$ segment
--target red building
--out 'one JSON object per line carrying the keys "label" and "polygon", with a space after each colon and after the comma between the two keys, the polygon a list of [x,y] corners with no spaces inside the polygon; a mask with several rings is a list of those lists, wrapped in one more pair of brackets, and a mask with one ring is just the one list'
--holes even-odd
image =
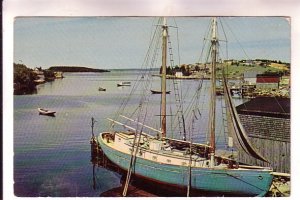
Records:
{"label": "red building", "polygon": [[260,88],[264,89],[267,88],[274,89],[272,88],[277,89],[279,87],[280,77],[280,76],[276,74],[277,75],[272,75],[258,74],[256,80],[257,78],[256,83],[256,88]]}

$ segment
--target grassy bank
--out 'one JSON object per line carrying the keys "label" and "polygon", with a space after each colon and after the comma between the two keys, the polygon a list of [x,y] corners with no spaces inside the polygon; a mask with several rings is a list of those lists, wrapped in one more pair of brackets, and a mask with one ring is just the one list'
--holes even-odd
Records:
{"label": "grassy bank", "polygon": [[[234,65],[230,65],[225,67],[225,73],[228,74],[229,77],[239,77],[243,76],[244,72],[251,71],[255,72],[268,73],[272,73],[276,72],[279,73],[283,73],[283,70],[277,69],[272,67],[264,66],[254,65],[256,66],[250,66]],[[217,72],[217,76],[221,76],[222,70],[218,70]]]}

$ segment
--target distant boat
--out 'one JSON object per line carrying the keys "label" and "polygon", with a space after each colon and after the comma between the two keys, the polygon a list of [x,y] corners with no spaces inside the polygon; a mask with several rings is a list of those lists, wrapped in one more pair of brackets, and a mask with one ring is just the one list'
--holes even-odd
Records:
{"label": "distant boat", "polygon": [[106,91],[106,89],[101,87],[100,88],[99,86],[98,91]]}
{"label": "distant boat", "polygon": [[216,94],[217,96],[224,95],[224,89],[222,88],[216,88]]}
{"label": "distant boat", "polygon": [[39,114],[42,115],[55,116],[56,111],[55,113],[55,111],[51,111],[46,109],[40,108],[38,108]]}
{"label": "distant boat", "polygon": [[35,84],[38,84],[36,85],[41,84],[47,82],[43,79],[37,79],[39,80],[34,80]]}
{"label": "distant boat", "polygon": [[117,84],[118,87],[123,86],[131,86],[131,82],[125,81],[121,82]]}
{"label": "distant boat", "polygon": [[[162,92],[158,90],[151,90],[152,94],[162,94]],[[170,91],[166,91],[166,94],[170,94]]]}

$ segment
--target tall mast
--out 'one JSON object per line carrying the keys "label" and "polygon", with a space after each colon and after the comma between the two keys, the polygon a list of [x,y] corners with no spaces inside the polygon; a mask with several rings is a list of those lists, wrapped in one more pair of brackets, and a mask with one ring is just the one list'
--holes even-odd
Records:
{"label": "tall mast", "polygon": [[211,66],[211,89],[210,118],[210,133],[211,135],[210,140],[211,152],[210,150],[211,156],[211,167],[215,166],[214,165],[215,149],[215,113],[216,101],[215,97],[216,91],[216,70],[217,50],[217,45],[218,41],[216,31],[217,33],[217,24],[216,17],[214,17],[212,21],[212,29],[211,48],[211,59],[212,57]]}
{"label": "tall mast", "polygon": [[162,93],[161,98],[161,125],[162,137],[166,137],[166,69],[167,51],[167,41],[168,29],[167,25],[166,18],[164,18],[164,23],[162,27],[163,32],[162,39],[162,68],[161,85],[161,89]]}

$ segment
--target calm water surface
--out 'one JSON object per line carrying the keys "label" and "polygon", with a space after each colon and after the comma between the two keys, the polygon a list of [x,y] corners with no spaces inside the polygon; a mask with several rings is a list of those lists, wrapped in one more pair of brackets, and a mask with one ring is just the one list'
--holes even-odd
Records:
{"label": "calm water surface", "polygon": [[[120,88],[116,87],[117,82],[122,81],[135,81],[139,71],[134,71],[113,71],[109,73],[65,73],[66,78],[58,80],[38,86],[38,94],[30,95],[14,96],[14,192],[16,196],[25,197],[30,196],[40,196],[63,197],[77,196],[92,197],[99,196],[104,192],[121,186],[120,180],[121,176],[117,173],[101,167],[96,167],[93,174],[93,165],[91,162],[90,141],[91,133],[91,117],[94,117],[97,121],[95,125],[95,134],[108,128],[107,117],[113,117],[118,107],[130,91],[131,87],[126,87]],[[56,111],[56,117],[40,116],[36,108],[41,107]],[[107,92],[98,92],[99,86],[106,88]],[[153,86],[154,89],[158,89],[159,78]],[[189,84],[195,84],[195,81],[189,81]],[[184,91],[188,91],[187,87]],[[154,101],[153,104],[158,103]]]}
{"label": "calm water surface", "polygon": [[[38,86],[38,91],[36,95],[30,95],[14,96],[14,191],[16,196],[98,196],[103,192],[112,188],[120,186],[119,175],[102,168],[96,168],[96,178],[104,181],[98,182],[97,187],[93,190],[93,168],[90,156],[90,146],[89,142],[91,134],[90,120],[93,116],[97,121],[94,129],[100,131],[106,123],[105,118],[110,116],[112,112],[116,110],[116,106],[122,101],[123,95],[129,92],[131,88],[117,88],[116,83],[121,80],[133,80],[136,78],[134,71],[128,76],[118,72],[110,73],[65,73],[66,78],[42,85]],[[44,107],[57,112],[55,117],[42,116],[38,114],[37,107]],[[97,90],[100,85],[108,89],[106,93],[101,93]]]}

